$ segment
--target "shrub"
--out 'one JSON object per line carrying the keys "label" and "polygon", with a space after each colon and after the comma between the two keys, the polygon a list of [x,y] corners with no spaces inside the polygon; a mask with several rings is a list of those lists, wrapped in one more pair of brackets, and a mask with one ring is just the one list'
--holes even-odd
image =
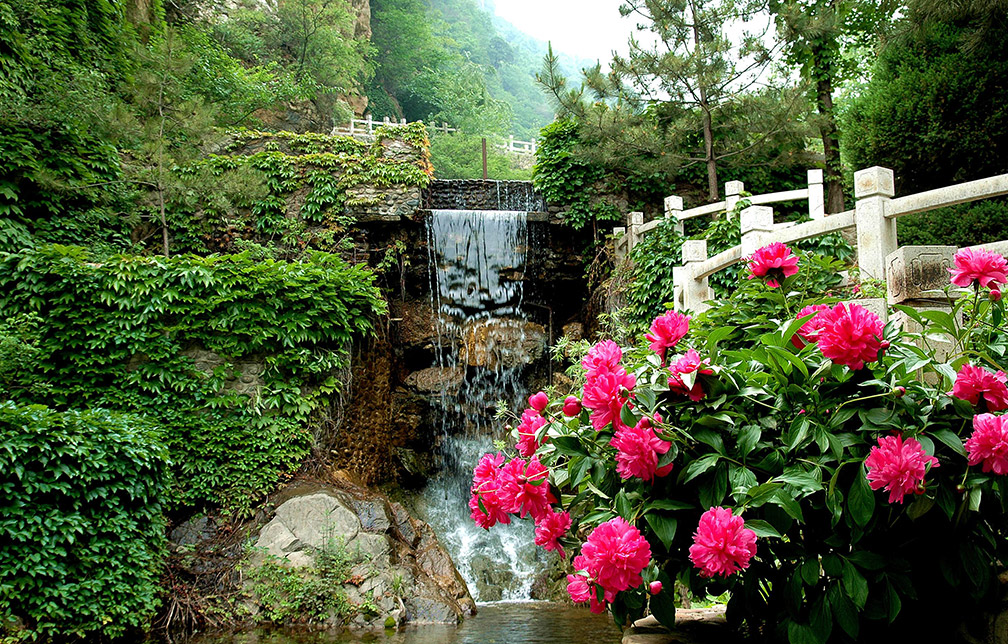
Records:
{"label": "shrub", "polygon": [[[689,335],[678,312],[653,327],[645,345],[622,348],[610,341],[600,342],[583,358],[584,396],[548,402],[541,413],[547,422],[537,424],[527,411],[515,432],[530,459],[488,455],[476,466],[470,510],[484,528],[518,515],[536,519],[536,543],[577,552],[568,592],[597,612],[607,606],[621,625],[649,611],[665,624],[674,623],[673,578],[687,584],[697,596],[730,592],[727,619],[766,639],[796,642],[867,641],[892,631],[936,634],[959,624],[935,623],[937,611],[958,620],[999,602],[998,566],[1008,555],[1008,482],[998,446],[1008,444],[1006,416],[981,413],[1008,409],[1008,393],[1002,372],[1008,351],[1004,303],[974,296],[959,298],[952,313],[899,310],[925,330],[920,334],[898,332],[860,307],[824,304],[824,311],[799,311],[810,273],[800,271],[774,290],[754,281],[743,296],[760,316],[740,321],[744,328],[712,325]],[[728,299],[707,319],[735,321],[738,299]],[[956,372],[967,364],[987,366],[968,380]],[[969,387],[992,392],[971,405]],[[947,358],[937,357],[933,344],[941,340],[950,350]]]}
{"label": "shrub", "polygon": [[[4,316],[30,312],[44,320],[31,344],[38,351],[31,371],[13,371],[16,381],[5,384],[10,396],[21,402],[45,401],[57,408],[95,406],[143,413],[158,421],[171,452],[175,479],[171,487],[171,507],[218,503],[228,509],[245,509],[303,462],[311,445],[310,419],[325,397],[345,384],[335,377],[347,359],[345,348],[353,336],[368,332],[385,307],[370,272],[324,253],[310,253],[305,263],[259,260],[249,255],[158,258],[126,256],[96,257],[77,247],[41,246],[34,250],[0,257],[0,310]],[[259,378],[250,387],[238,388],[240,375]]]}
{"label": "shrub", "polygon": [[56,412],[41,406],[18,406],[9,401],[0,403],[0,541],[0,633],[16,617],[27,630],[13,633],[15,637],[90,636],[116,637],[145,628],[158,604],[158,582],[165,542],[162,497],[167,477],[167,453],[148,421],[102,410]]}

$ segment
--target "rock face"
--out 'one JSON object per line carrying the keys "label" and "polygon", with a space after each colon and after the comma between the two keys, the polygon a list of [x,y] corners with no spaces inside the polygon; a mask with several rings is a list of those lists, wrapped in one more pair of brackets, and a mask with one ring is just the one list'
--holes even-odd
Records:
{"label": "rock face", "polygon": [[361,603],[365,598],[372,599],[379,612],[358,615],[351,625],[362,628],[383,628],[388,624],[456,624],[467,614],[475,614],[475,605],[461,577],[429,526],[411,517],[402,506],[358,488],[345,490],[328,487],[308,488],[278,505],[272,519],[259,531],[249,562],[254,566],[273,556],[289,567],[304,568],[313,566],[316,552],[339,543],[354,564],[344,591],[351,603]]}

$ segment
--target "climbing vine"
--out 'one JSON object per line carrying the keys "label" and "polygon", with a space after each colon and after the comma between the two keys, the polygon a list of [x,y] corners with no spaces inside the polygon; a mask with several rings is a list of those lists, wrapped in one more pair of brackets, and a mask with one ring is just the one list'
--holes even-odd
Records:
{"label": "climbing vine", "polygon": [[8,395],[20,403],[44,402],[58,408],[100,407],[142,413],[158,425],[169,449],[175,477],[168,496],[171,507],[217,504],[232,512],[246,509],[284,477],[297,470],[311,447],[311,421],[327,395],[346,385],[334,376],[347,359],[345,349],[353,336],[369,332],[374,318],[386,310],[370,272],[321,252],[311,252],[304,263],[264,260],[246,253],[228,256],[155,258],[124,256],[97,257],[78,247],[48,245],[18,254],[0,255],[0,317],[30,312],[44,320],[32,342],[35,353],[33,368],[13,371],[6,386]]}

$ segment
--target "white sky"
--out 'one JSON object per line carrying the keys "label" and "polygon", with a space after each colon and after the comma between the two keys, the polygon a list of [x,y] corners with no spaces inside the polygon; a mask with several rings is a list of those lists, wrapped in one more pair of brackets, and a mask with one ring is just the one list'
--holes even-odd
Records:
{"label": "white sky", "polygon": [[632,17],[622,18],[619,13],[620,0],[495,0],[495,11],[498,16],[511,23],[526,34],[543,41],[551,41],[555,50],[574,56],[598,60],[605,66],[611,59],[613,49],[626,55],[629,36],[634,31],[636,22]]}

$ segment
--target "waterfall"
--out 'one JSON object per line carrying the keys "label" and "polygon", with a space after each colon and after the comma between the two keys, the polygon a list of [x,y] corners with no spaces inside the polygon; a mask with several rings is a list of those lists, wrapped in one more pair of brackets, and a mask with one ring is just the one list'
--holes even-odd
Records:
{"label": "waterfall", "polygon": [[474,525],[467,506],[473,468],[483,453],[494,451],[493,440],[507,440],[504,420],[494,420],[497,400],[505,400],[510,410],[522,411],[528,394],[522,381],[529,320],[523,308],[523,274],[529,238],[525,211],[432,210],[428,223],[432,308],[437,335],[436,366],[448,375],[440,396],[441,472],[428,484],[424,494],[427,519],[437,532],[477,601],[528,599],[534,575],[542,569],[541,555],[533,544],[534,529],[530,522],[518,521],[486,531]]}

